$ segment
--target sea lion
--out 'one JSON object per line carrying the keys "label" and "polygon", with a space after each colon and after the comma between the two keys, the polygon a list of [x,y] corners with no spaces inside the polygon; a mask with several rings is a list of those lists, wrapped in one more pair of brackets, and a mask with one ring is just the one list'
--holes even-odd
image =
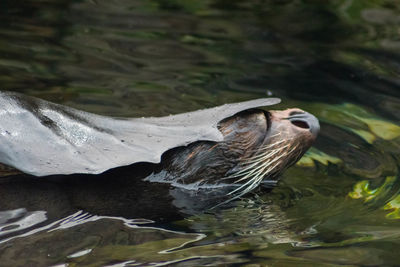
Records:
{"label": "sea lion", "polygon": [[129,165],[140,162],[159,163],[163,154],[167,151],[174,148],[188,145],[198,141],[222,142],[224,138],[218,128],[219,122],[244,110],[276,104],[281,101],[276,98],[259,99],[237,103],[165,117],[131,118],[113,118],[94,114],[55,104],[36,98],[12,92],[0,92],[0,163],[13,167],[25,173],[37,176],[80,174],[98,174],[113,168]]}
{"label": "sea lion", "polygon": [[[262,183],[271,187],[275,185],[280,174],[288,167],[296,162],[313,143],[319,131],[319,121],[312,115],[299,109],[290,109],[282,111],[267,111],[256,108],[278,103],[278,99],[262,99],[162,118],[123,120],[99,116],[14,93],[0,93],[0,162],[5,163],[2,175],[8,175],[7,179],[1,178],[0,196],[1,210],[13,210],[23,207],[29,210],[44,210],[51,221],[81,209],[93,214],[131,218],[141,217],[151,219],[177,218],[177,214],[194,214],[230,201],[249,192]],[[140,141],[133,145],[132,137]],[[117,157],[112,157],[113,153],[123,153]],[[153,148],[156,155],[149,155]],[[111,147],[115,142],[116,148]]]}
{"label": "sea lion", "polygon": [[[185,189],[196,189],[230,187],[232,191],[225,193],[233,199],[243,195],[255,188],[262,182],[274,185],[278,176],[288,167],[295,163],[313,143],[319,131],[319,121],[312,115],[299,109],[289,109],[282,111],[264,111],[255,107],[278,103],[278,99],[264,99],[222,106],[216,108],[161,118],[123,120],[104,117],[76,110],[33,98],[14,93],[2,92],[0,96],[3,109],[0,113],[0,138],[2,145],[0,149],[0,162],[13,168],[3,168],[3,173],[16,175],[15,169],[24,173],[37,176],[57,177],[74,174],[97,174],[106,170],[121,166],[138,164],[138,162],[148,162],[151,166],[142,181],[166,183]],[[155,155],[149,155],[149,147],[143,148],[153,136],[159,136],[149,145]],[[211,127],[203,125],[207,119]]]}
{"label": "sea lion", "polygon": [[281,173],[300,159],[315,140],[319,131],[319,123],[315,116],[296,108],[279,111],[266,111],[258,109],[246,110],[224,120],[219,123],[218,128],[224,136],[223,142],[208,142],[202,141],[169,151],[164,155],[162,160],[153,173],[147,177],[145,181],[170,183],[180,187],[196,189],[203,188],[213,188],[236,185],[238,186],[228,194],[235,198],[241,196],[255,188],[262,182],[269,184],[273,186]]}

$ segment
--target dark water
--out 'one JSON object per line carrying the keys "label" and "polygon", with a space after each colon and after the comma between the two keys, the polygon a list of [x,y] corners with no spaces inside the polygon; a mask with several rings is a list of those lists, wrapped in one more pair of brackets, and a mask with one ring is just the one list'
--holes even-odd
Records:
{"label": "dark water", "polygon": [[[279,185],[272,192],[250,195],[236,202],[233,207],[216,212],[191,216],[164,218],[151,223],[144,218],[110,216],[85,210],[54,209],[49,200],[49,210],[43,210],[28,201],[26,205],[9,209],[0,206],[0,266],[159,266],[165,264],[180,266],[222,265],[265,266],[313,266],[336,265],[357,266],[398,265],[400,261],[400,183],[399,178],[400,152],[400,6],[396,0],[343,1],[283,0],[135,0],[88,0],[84,1],[42,0],[2,0],[0,4],[0,89],[20,92],[88,111],[113,116],[141,116],[164,115],[209,107],[224,103],[270,96],[280,97],[284,101],[276,108],[299,107],[312,113],[320,119],[322,129],[316,144],[300,162],[285,173]],[[13,195],[16,200],[28,198],[17,189]],[[58,208],[65,203],[62,198],[58,198]]]}

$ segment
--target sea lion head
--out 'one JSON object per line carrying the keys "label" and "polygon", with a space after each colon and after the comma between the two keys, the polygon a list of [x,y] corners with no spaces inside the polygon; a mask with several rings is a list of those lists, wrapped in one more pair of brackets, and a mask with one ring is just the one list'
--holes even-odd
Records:
{"label": "sea lion head", "polygon": [[218,127],[224,138],[222,142],[213,142],[201,141],[170,151],[164,155],[159,171],[149,179],[150,181],[165,182],[191,189],[223,187],[232,185],[237,188],[229,193],[234,196],[240,196],[252,190],[262,182],[274,185],[282,172],[301,158],[301,157],[314,142],[319,131],[319,124],[317,119],[312,115],[300,109],[293,108],[281,111],[277,110],[267,111],[259,109],[252,109],[243,111],[221,121]]}
{"label": "sea lion head", "polygon": [[298,161],[307,150],[314,143],[319,131],[319,123],[316,117],[309,113],[297,108],[293,108],[281,111],[278,110],[266,111],[256,109],[243,112],[236,115],[221,122],[219,126],[220,131],[223,133],[226,146],[231,151],[236,153],[240,160],[234,168],[230,169],[222,180],[232,183],[241,185],[231,193],[242,195],[250,191],[256,187],[262,182],[269,181],[271,185],[275,185],[277,177],[286,169]]}

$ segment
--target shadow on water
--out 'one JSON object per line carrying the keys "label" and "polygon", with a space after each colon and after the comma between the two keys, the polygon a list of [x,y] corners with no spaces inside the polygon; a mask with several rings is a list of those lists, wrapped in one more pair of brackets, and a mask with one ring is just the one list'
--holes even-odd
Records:
{"label": "shadow on water", "polygon": [[170,264],[179,266],[237,264],[301,266],[332,264],[372,266],[398,264],[399,257],[397,251],[400,241],[400,186],[398,171],[400,160],[399,30],[400,24],[400,9],[396,1],[386,0],[366,1],[336,0],[324,1],[293,0],[237,1],[215,0],[200,1],[164,0],[140,1],[116,0],[54,1],[1,1],[0,6],[0,81],[2,89],[21,92],[88,111],[113,116],[147,116],[164,115],[214,106],[218,104],[270,96],[280,97],[284,101],[277,109],[296,106],[317,115],[321,123],[321,133],[315,145],[298,164],[286,172],[277,188],[268,193],[262,190],[238,200],[230,207],[205,213],[184,211],[183,207],[197,203],[173,201],[182,197],[181,192],[171,192],[171,188],[162,186],[153,191],[121,174],[119,179],[100,178],[96,181],[80,177],[65,180],[16,181],[0,187],[0,256],[3,264],[25,266],[67,264],[74,266]]}

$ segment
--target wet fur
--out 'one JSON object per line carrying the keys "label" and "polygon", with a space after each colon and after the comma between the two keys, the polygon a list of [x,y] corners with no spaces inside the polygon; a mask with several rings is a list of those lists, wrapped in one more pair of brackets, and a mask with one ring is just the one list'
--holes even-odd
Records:
{"label": "wet fur", "polygon": [[195,189],[204,188],[208,186],[214,187],[228,185],[236,185],[236,187],[227,194],[233,199],[239,197],[256,188],[261,182],[270,181],[270,185],[275,185],[277,177],[288,167],[296,163],[312,143],[311,137],[291,124],[283,115],[288,115],[288,111],[276,111],[274,117],[264,110],[253,109],[238,114],[223,121],[219,124],[219,129],[224,136],[224,141],[220,143],[200,141],[185,147],[176,149],[165,154],[158,170],[152,174],[159,177],[157,181],[168,182],[178,186],[180,185]]}
{"label": "wet fur", "polygon": [[183,148],[168,152],[164,156],[159,171],[163,171],[166,181],[173,181],[185,185],[197,183],[198,186],[209,184],[216,185],[226,182],[220,179],[230,173],[234,173],[241,162],[245,158],[251,157],[254,153],[251,148],[261,145],[264,139],[267,126],[267,122],[263,111],[257,110],[250,110],[240,113],[219,123],[219,130],[224,134],[224,141],[220,143],[200,141]]}

